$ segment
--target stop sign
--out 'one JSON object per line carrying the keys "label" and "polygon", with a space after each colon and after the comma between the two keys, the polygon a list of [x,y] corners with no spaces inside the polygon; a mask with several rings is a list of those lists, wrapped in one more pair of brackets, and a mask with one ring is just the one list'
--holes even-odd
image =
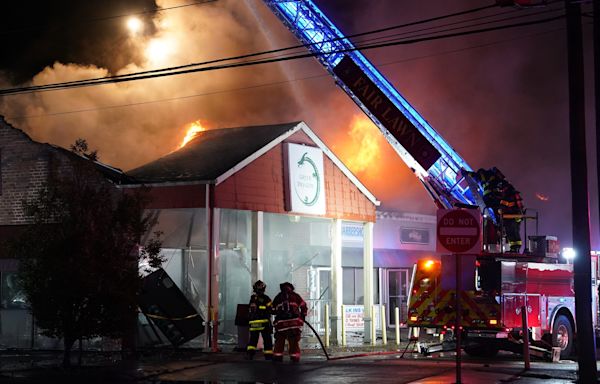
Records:
{"label": "stop sign", "polygon": [[478,209],[440,209],[437,213],[437,252],[466,253],[479,253],[481,250],[481,238],[482,234],[481,227],[481,215]]}

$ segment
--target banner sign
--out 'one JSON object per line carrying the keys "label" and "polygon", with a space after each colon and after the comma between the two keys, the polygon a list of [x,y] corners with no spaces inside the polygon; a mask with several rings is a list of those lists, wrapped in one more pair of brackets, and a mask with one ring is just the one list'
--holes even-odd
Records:
{"label": "banner sign", "polygon": [[333,70],[335,74],[353,93],[379,121],[426,171],[442,156],[437,150],[391,100],[369,78],[350,57],[345,56]]}

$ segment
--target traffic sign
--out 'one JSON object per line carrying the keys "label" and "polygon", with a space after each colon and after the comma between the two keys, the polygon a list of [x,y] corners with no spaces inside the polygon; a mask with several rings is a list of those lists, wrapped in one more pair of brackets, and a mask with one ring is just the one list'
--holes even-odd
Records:
{"label": "traffic sign", "polygon": [[480,253],[482,246],[482,221],[480,212],[476,209],[441,209],[437,211],[437,252],[464,253]]}

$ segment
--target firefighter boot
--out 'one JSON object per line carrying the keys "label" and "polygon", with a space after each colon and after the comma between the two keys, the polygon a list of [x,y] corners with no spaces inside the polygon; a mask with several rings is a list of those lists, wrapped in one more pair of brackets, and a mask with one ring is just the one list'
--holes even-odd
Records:
{"label": "firefighter boot", "polygon": [[246,355],[246,359],[249,360],[253,360],[255,352],[255,350],[247,350]]}

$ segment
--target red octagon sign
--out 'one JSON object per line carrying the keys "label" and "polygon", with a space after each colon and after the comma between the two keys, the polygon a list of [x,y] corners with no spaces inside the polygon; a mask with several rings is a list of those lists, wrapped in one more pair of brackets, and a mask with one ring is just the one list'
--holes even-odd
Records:
{"label": "red octagon sign", "polygon": [[479,253],[481,250],[481,237],[482,233],[481,228],[481,215],[478,209],[440,209],[437,213],[437,252],[466,253]]}

